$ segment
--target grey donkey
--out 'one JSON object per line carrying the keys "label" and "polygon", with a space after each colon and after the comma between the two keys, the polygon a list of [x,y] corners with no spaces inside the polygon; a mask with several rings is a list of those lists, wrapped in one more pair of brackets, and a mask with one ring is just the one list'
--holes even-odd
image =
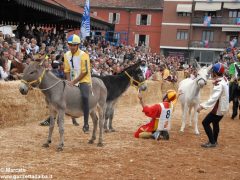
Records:
{"label": "grey donkey", "polygon": [[[43,61],[39,63],[35,62],[26,67],[23,74],[22,82],[20,86],[19,90],[23,95],[27,94],[29,89],[34,88],[40,89],[45,96],[46,101],[49,105],[50,115],[50,121],[49,132],[47,140],[43,145],[43,147],[48,147],[51,142],[55,121],[54,117],[56,117],[59,128],[60,138],[60,142],[57,148],[58,152],[59,151],[63,150],[64,142],[64,115],[66,114],[72,117],[79,117],[83,115],[82,105],[81,100],[81,94],[79,88],[75,86],[71,86],[66,83],[66,81],[61,80],[54,75],[51,71],[47,70],[43,67]],[[90,113],[93,123],[93,130],[91,139],[89,141],[90,144],[92,144],[96,138],[96,133],[98,120],[99,116],[99,137],[98,146],[103,146],[103,125],[106,107],[107,90],[104,84],[101,79],[97,78],[92,78],[92,93],[90,93],[89,101]],[[98,112],[98,118],[97,116],[97,110]]]}

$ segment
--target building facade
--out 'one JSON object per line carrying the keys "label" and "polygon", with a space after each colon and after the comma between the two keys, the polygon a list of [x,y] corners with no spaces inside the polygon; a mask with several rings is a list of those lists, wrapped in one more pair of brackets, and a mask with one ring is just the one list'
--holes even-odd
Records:
{"label": "building facade", "polygon": [[183,56],[186,60],[195,58],[201,62],[207,63],[211,63],[219,58],[219,54],[227,48],[231,48],[236,46],[240,46],[239,42],[240,38],[240,0],[227,0],[229,1],[212,0],[164,0],[163,15],[161,39],[160,49],[161,49],[161,54]]}
{"label": "building facade", "polygon": [[[115,32],[107,32],[107,34],[102,34],[102,32],[97,30],[92,33],[101,35],[105,35],[107,39],[115,44],[136,45],[145,45],[146,47],[150,47],[152,53],[153,52],[159,53],[160,49],[161,27],[163,10],[162,8],[163,4],[163,0],[133,0],[128,2],[119,0],[93,0],[90,5],[92,13],[104,19],[110,23],[115,24]],[[84,0],[72,0],[76,3],[83,7],[85,2]]]}

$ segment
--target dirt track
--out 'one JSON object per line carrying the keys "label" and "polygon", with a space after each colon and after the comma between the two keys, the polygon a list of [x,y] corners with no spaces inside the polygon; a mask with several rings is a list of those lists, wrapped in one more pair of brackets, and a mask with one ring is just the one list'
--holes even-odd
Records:
{"label": "dirt track", "polygon": [[[105,145],[102,149],[95,145],[86,144],[91,135],[83,134],[81,129],[82,125],[82,120],[78,119],[80,122],[80,127],[74,127],[69,119],[66,120],[65,133],[65,147],[63,152],[56,152],[56,148],[59,138],[57,129],[54,130],[53,142],[50,148],[46,149],[41,147],[47,136],[48,128],[38,126],[38,122],[32,122],[25,125],[12,127],[1,129],[0,134],[0,175],[19,175],[23,174],[28,175],[34,174],[41,175],[52,175],[53,179],[208,179],[240,179],[240,142],[239,138],[240,126],[240,120],[231,120],[227,114],[220,124],[221,130],[219,140],[219,146],[214,149],[202,149],[199,145],[207,140],[206,136],[201,125],[201,120],[207,112],[206,111],[201,114],[199,120],[199,126],[201,135],[197,136],[193,134],[193,128],[187,127],[184,134],[179,134],[180,122],[180,111],[178,103],[174,113],[170,141],[160,141],[137,139],[133,138],[133,132],[142,124],[147,120],[141,112],[140,105],[129,107],[118,106],[114,120],[115,127],[118,131],[114,133],[109,133],[104,135],[104,141]],[[6,168],[22,168],[27,171],[23,173],[14,173],[4,172]],[[208,94],[206,92],[203,96],[205,100]]]}

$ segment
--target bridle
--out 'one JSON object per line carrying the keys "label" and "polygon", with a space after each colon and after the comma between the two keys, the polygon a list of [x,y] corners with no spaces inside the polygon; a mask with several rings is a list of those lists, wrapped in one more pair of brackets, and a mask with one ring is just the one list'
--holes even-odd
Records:
{"label": "bridle", "polygon": [[206,86],[207,82],[204,78],[200,77],[202,78],[197,79],[196,83],[197,81],[197,85],[199,81],[202,80],[203,80]]}
{"label": "bridle", "polygon": [[[47,69],[44,69],[41,75],[35,80],[29,82],[22,79],[21,82],[28,86],[28,87],[30,90],[35,89],[39,89],[43,91],[49,90],[50,89],[57,85],[59,82],[62,82],[62,80],[57,81],[57,82],[50,86],[51,87],[45,88],[43,89],[39,88],[39,84],[40,85],[42,81],[44,76],[45,76],[46,70]],[[37,87],[34,87],[31,85],[35,83],[39,83],[35,86]]]}
{"label": "bridle", "polygon": [[[130,80],[130,86],[132,86],[136,88],[137,89],[139,89],[141,85],[143,85],[145,82],[146,81],[140,82],[136,80],[131,76],[129,74],[127,71],[124,71],[124,72],[128,77]],[[136,84],[138,85],[135,85]]]}

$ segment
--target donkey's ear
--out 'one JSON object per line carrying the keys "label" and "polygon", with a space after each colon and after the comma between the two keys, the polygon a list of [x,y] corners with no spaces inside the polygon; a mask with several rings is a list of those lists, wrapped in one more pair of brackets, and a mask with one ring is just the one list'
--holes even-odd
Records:
{"label": "donkey's ear", "polygon": [[39,66],[43,66],[45,61],[45,59],[41,59],[39,59],[41,58],[35,59],[35,63],[36,61]]}
{"label": "donkey's ear", "polygon": [[236,64],[235,63],[235,67],[237,71],[238,75],[239,77],[240,75],[240,70],[238,65]]}
{"label": "donkey's ear", "polygon": [[197,68],[198,71],[199,69],[200,71],[201,67],[197,61],[198,60],[194,59],[194,63],[196,64]]}
{"label": "donkey's ear", "polygon": [[211,70],[213,65],[211,63],[211,65],[207,67],[207,70],[208,74],[209,74]]}
{"label": "donkey's ear", "polygon": [[42,55],[44,56],[41,56],[39,65],[42,66],[44,66],[45,61],[47,61],[49,57],[46,55]]}
{"label": "donkey's ear", "polygon": [[135,64],[133,65],[140,65],[142,61],[141,60],[137,60]]}
{"label": "donkey's ear", "polygon": [[39,64],[41,66],[43,66],[44,65],[45,59],[42,59]]}

